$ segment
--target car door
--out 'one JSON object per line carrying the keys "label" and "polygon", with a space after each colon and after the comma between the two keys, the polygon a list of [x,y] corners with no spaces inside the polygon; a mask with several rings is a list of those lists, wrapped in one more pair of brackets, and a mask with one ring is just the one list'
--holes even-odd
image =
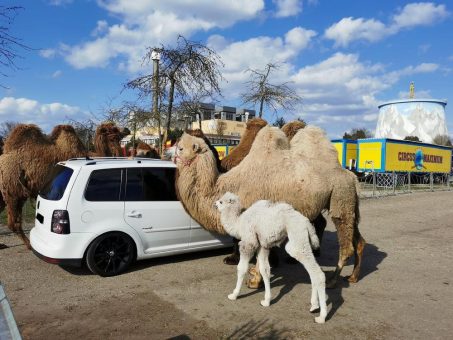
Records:
{"label": "car door", "polygon": [[200,226],[196,221],[191,218],[191,222],[190,245],[191,248],[196,247],[206,247],[218,245],[231,243],[231,237],[228,235],[223,235],[209,231]]}
{"label": "car door", "polygon": [[124,218],[126,222],[136,230],[141,236],[145,245],[144,249],[146,254],[178,251],[187,248],[189,243],[190,231],[190,218],[185,212],[181,204],[176,197],[174,187],[175,168],[154,167],[144,168],[128,168],[126,171],[126,184]]}

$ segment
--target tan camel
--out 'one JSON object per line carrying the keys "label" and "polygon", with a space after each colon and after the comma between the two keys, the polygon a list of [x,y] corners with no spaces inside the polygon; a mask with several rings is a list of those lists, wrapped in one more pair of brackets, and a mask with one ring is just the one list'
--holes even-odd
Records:
{"label": "tan camel", "polygon": [[49,137],[43,134],[38,126],[31,124],[19,124],[11,133],[10,137],[5,141],[5,148],[7,152],[0,156],[0,213],[6,206],[8,218],[8,227],[21,238],[25,245],[30,249],[30,244],[22,228],[22,208],[27,199],[36,197],[39,191],[45,183],[48,174],[56,163],[71,158],[85,156],[86,152],[83,144],[77,136],[72,126],[66,125],[59,125],[55,127]]}
{"label": "tan camel", "polygon": [[314,127],[308,127],[299,131],[291,142],[291,148],[287,138],[282,131],[274,127],[264,127],[258,134],[249,153],[241,163],[226,173],[219,176],[214,157],[203,140],[184,134],[178,144],[176,159],[179,171],[179,176],[176,183],[181,200],[191,216],[208,230],[224,233],[218,214],[212,204],[223,194],[228,191],[236,193],[240,198],[245,209],[258,200],[265,199],[277,202],[282,201],[290,204],[312,221],[321,214],[324,209],[328,209],[337,229],[340,246],[339,262],[328,286],[334,286],[346,261],[351,255],[355,254],[354,270],[348,281],[355,283],[358,279],[364,242],[358,229],[359,215],[357,189],[357,181],[354,174],[342,169],[337,159],[336,151],[321,129]]}

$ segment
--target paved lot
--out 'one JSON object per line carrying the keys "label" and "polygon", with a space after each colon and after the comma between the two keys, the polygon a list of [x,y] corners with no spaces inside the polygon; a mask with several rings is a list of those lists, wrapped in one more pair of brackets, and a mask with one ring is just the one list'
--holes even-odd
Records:
{"label": "paved lot", "polygon": [[[362,221],[359,227],[367,242],[361,280],[352,286],[343,281],[338,288],[328,291],[329,316],[325,325],[315,324],[309,311],[310,301],[310,287],[307,274],[302,266],[283,263],[272,271],[272,305],[266,309],[258,304],[264,292],[243,288],[241,298],[234,303],[226,298],[235,285],[235,267],[223,265],[221,260],[229,251],[209,252],[138,262],[130,272],[116,278],[99,278],[84,270],[68,271],[41,261],[23,247],[16,238],[0,226],[0,242],[9,247],[0,251],[0,278],[11,303],[19,327],[25,339],[162,339],[174,337],[181,339],[255,338],[378,339],[442,339],[453,338],[453,264],[453,196],[453,192],[419,193],[361,201]],[[332,272],[336,261],[338,247],[333,226],[329,224],[323,243],[320,263],[326,272]],[[345,277],[353,271],[350,264],[342,273]]]}

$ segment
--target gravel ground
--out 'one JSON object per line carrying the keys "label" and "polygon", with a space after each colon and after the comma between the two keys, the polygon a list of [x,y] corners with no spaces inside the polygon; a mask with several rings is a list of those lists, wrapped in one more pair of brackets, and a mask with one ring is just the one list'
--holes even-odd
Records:
{"label": "gravel ground", "polygon": [[[452,338],[453,300],[452,284],[453,192],[424,192],[377,199],[362,200],[360,229],[367,242],[361,279],[356,285],[342,281],[337,288],[327,291],[329,312],[326,325],[314,324],[314,315],[310,314],[310,288],[308,275],[301,265],[282,264],[272,270],[272,305],[268,308],[261,307],[259,303],[263,296],[263,290],[253,291],[244,287],[239,299],[233,303],[226,298],[234,287],[236,271],[234,266],[223,265],[222,260],[229,250],[184,255],[138,262],[129,273],[113,278],[102,278],[92,275],[86,269],[68,270],[42,262],[22,246],[17,238],[0,225],[0,242],[8,247],[0,250],[0,279],[8,296],[20,330],[25,339],[215,339],[284,339],[314,338],[319,339],[443,339]],[[337,260],[338,245],[334,227],[329,223],[323,242],[320,263],[328,275],[332,271]],[[344,276],[349,275],[353,269],[351,263],[342,271]]]}

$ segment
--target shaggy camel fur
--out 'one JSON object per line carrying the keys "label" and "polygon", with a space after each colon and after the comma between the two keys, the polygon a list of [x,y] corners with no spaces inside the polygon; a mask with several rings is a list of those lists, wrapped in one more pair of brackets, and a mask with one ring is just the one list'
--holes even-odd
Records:
{"label": "shaggy camel fur", "polygon": [[305,122],[300,121],[296,120],[285,124],[281,129],[285,134],[288,138],[289,141],[293,140],[292,139],[298,131],[306,126]]}
{"label": "shaggy camel fur", "polygon": [[[7,152],[0,156],[0,190],[2,198],[0,202],[0,213],[6,206],[8,218],[8,227],[21,238],[26,246],[30,249],[30,244],[22,229],[22,208],[27,199],[36,197],[39,191],[45,183],[48,174],[56,163],[71,158],[85,156],[86,152],[83,144],[77,136],[71,125],[60,125],[56,126],[49,137],[45,136],[37,125],[27,125],[19,124],[11,133],[10,137],[6,141],[4,145],[8,145]],[[12,141],[17,141],[17,148],[13,146]]]}
{"label": "shaggy camel fur", "polygon": [[327,314],[325,284],[325,275],[316,261],[311,248],[319,248],[319,241],[314,228],[310,221],[291,206],[285,203],[273,203],[265,200],[257,201],[241,214],[241,205],[238,195],[226,192],[215,204],[220,213],[220,218],[223,226],[228,234],[241,240],[239,244],[240,248],[240,261],[237,268],[237,282],[234,291],[227,296],[231,300],[236,300],[238,295],[251,258],[258,252],[257,260],[261,274],[264,280],[265,292],[265,298],[261,301],[261,305],[266,307],[270,305],[271,296],[270,285],[270,267],[268,259],[271,247],[279,246],[288,239],[285,247],[286,251],[303,265],[309,274],[312,285],[311,304],[310,313],[320,308],[320,316],[315,318],[315,322],[324,323]]}
{"label": "shaggy camel fur", "polygon": [[136,148],[136,156],[141,157],[145,157],[149,158],[160,159],[159,153],[158,153],[156,149],[147,144],[143,142],[139,142]]}
{"label": "shaggy camel fur", "polygon": [[316,127],[308,126],[297,133],[291,142],[291,148],[287,138],[282,131],[274,127],[264,127],[258,134],[249,153],[240,164],[221,176],[215,165],[215,159],[206,144],[202,139],[185,134],[180,139],[177,150],[177,161],[179,176],[176,182],[180,198],[190,215],[206,229],[225,234],[218,215],[213,207],[214,202],[223,194],[228,191],[237,193],[246,208],[256,201],[264,199],[276,202],[280,201],[288,203],[312,221],[318,217],[324,209],[328,209],[337,230],[340,245],[339,260],[334,274],[328,286],[334,286],[344,265],[349,257],[355,254],[355,266],[349,281],[355,283],[358,279],[364,242],[358,229],[359,215],[359,202],[357,192],[357,180],[354,174],[341,168],[337,158],[337,152],[322,130]]}
{"label": "shaggy camel fur", "polygon": [[99,125],[96,130],[94,143],[95,151],[91,156],[104,157],[118,157],[123,156],[123,153],[120,144],[121,139],[126,135],[113,123],[107,122]]}
{"label": "shaggy camel fur", "polygon": [[266,121],[260,118],[253,118],[246,123],[246,129],[244,133],[241,138],[240,143],[225,157],[221,160],[221,164],[222,168],[228,171],[240,163],[250,151],[250,149],[257,134],[263,127],[267,125]]}

